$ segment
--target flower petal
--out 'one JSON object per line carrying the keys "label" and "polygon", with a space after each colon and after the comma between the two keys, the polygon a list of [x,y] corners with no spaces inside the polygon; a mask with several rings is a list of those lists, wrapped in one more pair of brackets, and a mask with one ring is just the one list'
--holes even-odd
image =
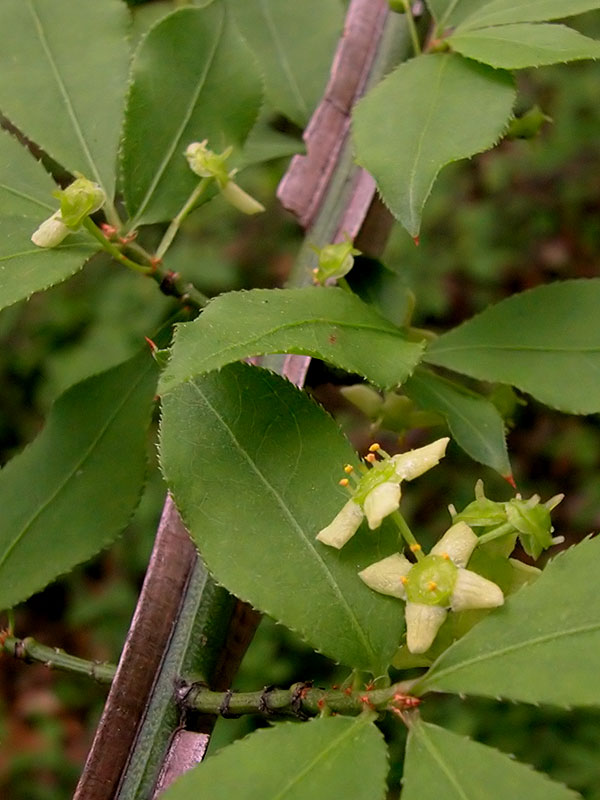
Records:
{"label": "flower petal", "polygon": [[407,575],[413,565],[399,552],[372,564],[357,574],[372,590],[401,599],[406,599],[406,593],[401,578]]}
{"label": "flower petal", "polygon": [[352,500],[348,501],[330,524],[319,532],[316,538],[321,542],[332,547],[339,549],[356,533],[364,517],[363,511],[357,503]]}
{"label": "flower petal", "polygon": [[478,541],[478,537],[466,523],[462,522],[458,522],[447,530],[446,532],[431,550],[431,553],[435,555],[447,555],[459,567],[466,567],[469,560]]}
{"label": "flower petal", "polygon": [[455,587],[451,597],[451,607],[453,611],[482,608],[491,608],[503,605],[504,601],[504,596],[501,589],[493,582],[472,571],[464,569],[459,569]]}
{"label": "flower petal", "polygon": [[36,246],[44,248],[50,248],[58,246],[72,231],[63,223],[60,211],[56,211],[53,215],[40,224],[31,237],[31,240]]}
{"label": "flower petal", "polygon": [[421,475],[438,464],[441,459],[445,454],[446,447],[449,441],[449,437],[444,437],[424,447],[393,456],[391,459],[395,466],[395,474],[399,480],[411,480]]}
{"label": "flower petal", "polygon": [[431,646],[437,634],[447,615],[447,610],[440,606],[427,605],[418,603],[407,602],[406,607],[407,647],[410,652],[417,654],[426,652]]}
{"label": "flower petal", "polygon": [[364,513],[367,518],[369,527],[372,530],[376,529],[381,523],[384,517],[398,509],[400,501],[401,492],[399,484],[395,482],[384,482],[375,487],[367,496],[363,504]]}

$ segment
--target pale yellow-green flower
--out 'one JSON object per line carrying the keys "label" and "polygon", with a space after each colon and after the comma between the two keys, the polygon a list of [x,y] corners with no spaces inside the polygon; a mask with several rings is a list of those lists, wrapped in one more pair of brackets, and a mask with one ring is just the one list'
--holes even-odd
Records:
{"label": "pale yellow-green flower", "polygon": [[431,646],[450,609],[455,612],[471,609],[493,608],[504,604],[503,592],[495,583],[465,568],[477,543],[477,537],[466,523],[460,522],[451,527],[431,550],[430,554],[413,564],[399,552],[371,565],[359,573],[360,577],[371,589],[406,601],[407,648],[411,653],[418,654],[426,652]]}
{"label": "pale yellow-green flower", "polygon": [[381,462],[375,462],[370,470],[362,476],[353,493],[353,497],[344,506],[331,523],[321,530],[317,535],[317,540],[332,547],[339,549],[355,534],[365,517],[371,531],[377,528],[385,517],[398,509],[401,495],[400,483],[404,480],[412,480],[438,464],[444,453],[449,440],[446,436],[426,446],[390,457],[385,457]]}

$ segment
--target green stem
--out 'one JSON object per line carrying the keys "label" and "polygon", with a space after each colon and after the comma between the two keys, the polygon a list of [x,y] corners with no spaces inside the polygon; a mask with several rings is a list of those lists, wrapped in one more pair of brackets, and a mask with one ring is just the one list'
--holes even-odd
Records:
{"label": "green stem", "polygon": [[148,275],[152,273],[153,269],[151,266],[145,266],[138,263],[125,256],[118,247],[107,238],[100,228],[97,227],[91,218],[87,217],[82,224],[88,232],[99,242],[103,249],[107,252],[117,261],[128,268],[140,273]]}
{"label": "green stem", "polygon": [[418,561],[424,558],[421,546],[417,541],[404,518],[399,511],[395,511],[390,515],[396,524],[404,540],[415,555]]}
{"label": "green stem", "polygon": [[146,260],[152,262],[145,265],[132,260],[121,251],[118,246],[111,242],[89,217],[84,220],[84,227],[116,261],[130,269],[152,278],[159,286],[163,293],[178,300],[183,304],[199,309],[204,308],[210,299],[191,283],[182,281],[179,274],[167,269],[161,265],[158,256],[154,258],[136,243],[130,242],[125,246],[137,252]]}
{"label": "green stem", "polygon": [[313,688],[311,684],[297,683],[286,689],[266,689],[256,692],[214,692],[202,683],[184,683],[176,689],[177,698],[183,708],[206,714],[227,716],[247,714],[258,714],[271,719],[277,717],[290,717],[305,718],[319,715],[326,709],[331,712],[355,717],[367,710],[400,712],[416,706],[419,701],[409,693],[415,680],[398,682],[384,689],[356,690],[349,687],[345,690]]}
{"label": "green stem", "polygon": [[403,4],[405,9],[407,23],[409,31],[414,52],[415,55],[420,55],[422,51],[416,26],[412,11],[410,0],[403,0]]}
{"label": "green stem", "polygon": [[176,216],[172,220],[159,245],[156,252],[156,257],[162,259],[165,254],[172,243],[182,223],[196,205],[212,179],[204,177],[200,181],[183,206]]}
{"label": "green stem", "polygon": [[518,533],[518,531],[511,523],[507,522],[479,537],[478,536],[477,546],[484,544],[511,533]]}
{"label": "green stem", "polygon": [[43,663],[49,668],[85,675],[103,684],[111,684],[116,671],[116,666],[106,663],[98,663],[86,660],[69,654],[58,648],[49,647],[41,644],[31,637],[20,639],[10,635],[3,638],[2,649],[14,657],[29,662]]}

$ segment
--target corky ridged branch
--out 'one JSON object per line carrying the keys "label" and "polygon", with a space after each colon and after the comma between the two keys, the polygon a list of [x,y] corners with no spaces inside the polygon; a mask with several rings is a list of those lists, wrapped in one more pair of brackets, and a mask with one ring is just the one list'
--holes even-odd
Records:
{"label": "corky ridged branch", "polygon": [[116,666],[108,663],[102,663],[90,661],[71,655],[59,648],[51,647],[41,644],[31,637],[22,639],[3,633],[0,637],[0,649],[12,656],[28,663],[41,663],[50,668],[88,676],[92,678],[99,683],[110,684],[115,676]]}
{"label": "corky ridged branch", "polygon": [[346,689],[333,688],[329,690],[313,687],[311,683],[296,683],[286,689],[267,687],[259,692],[213,692],[203,683],[181,683],[176,689],[176,696],[181,707],[186,710],[223,716],[229,718],[246,714],[258,714],[268,718],[294,717],[304,719],[326,713],[356,716],[367,709],[382,712],[389,711],[398,715],[419,705],[420,699],[408,693],[414,681],[404,681],[385,688],[357,690],[350,687]]}

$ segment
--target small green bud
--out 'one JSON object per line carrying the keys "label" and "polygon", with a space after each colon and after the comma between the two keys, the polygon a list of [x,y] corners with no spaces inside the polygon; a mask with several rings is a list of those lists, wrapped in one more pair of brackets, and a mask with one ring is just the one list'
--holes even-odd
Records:
{"label": "small green bud", "polygon": [[406,2],[403,0],[388,0],[388,4],[391,11],[401,14],[406,13],[407,8],[406,7]]}
{"label": "small green bud", "polygon": [[354,256],[360,255],[361,251],[353,247],[351,240],[348,238],[343,242],[329,244],[321,248],[313,248],[318,255],[318,267],[313,270],[314,279],[316,283],[324,284],[328,281],[336,280],[344,276],[352,269],[354,262]]}
{"label": "small green bud", "polygon": [[99,210],[105,203],[106,195],[98,184],[80,176],[64,190],[55,192],[54,196],[60,200],[60,213],[62,221],[72,232],[78,230],[85,218]]}
{"label": "small green bud", "polygon": [[510,123],[506,134],[506,138],[511,139],[531,139],[537,136],[545,122],[553,122],[552,118],[548,116],[542,111],[538,105],[535,105],[518,118],[514,118]]}
{"label": "small green bud", "polygon": [[200,142],[193,142],[186,148],[185,155],[191,170],[200,177],[214,178],[221,189],[230,181],[230,174],[227,168],[226,162],[233,151],[233,147],[229,147],[220,154],[215,153],[207,147],[207,139]]}
{"label": "small green bud", "polygon": [[506,513],[507,519],[519,532],[519,539],[526,553],[536,560],[544,550],[552,546],[553,542],[550,512],[545,505],[539,505],[539,497],[535,496],[526,501],[516,498],[506,502]]}

